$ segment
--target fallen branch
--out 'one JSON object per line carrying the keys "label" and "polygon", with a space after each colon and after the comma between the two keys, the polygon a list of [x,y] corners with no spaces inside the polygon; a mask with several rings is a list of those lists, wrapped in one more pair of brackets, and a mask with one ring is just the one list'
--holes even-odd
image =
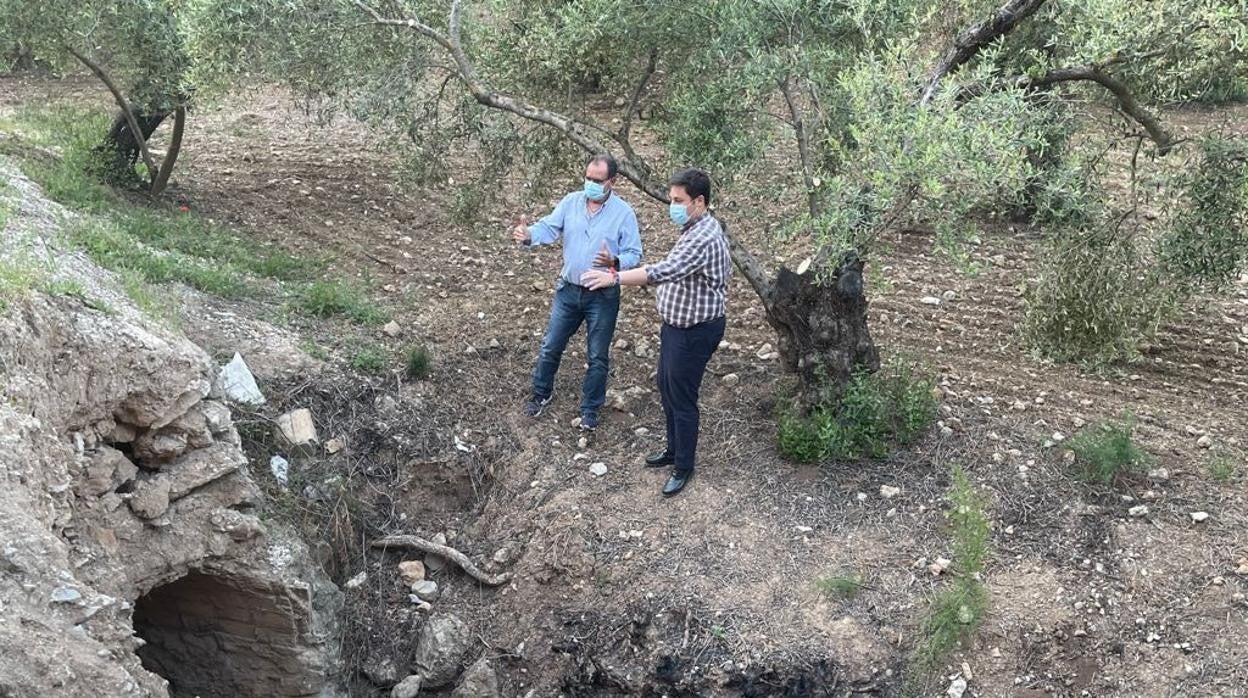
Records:
{"label": "fallen branch", "polygon": [[400,534],[383,537],[372,542],[371,547],[376,548],[402,548],[418,550],[430,554],[438,555],[455,563],[470,576],[487,586],[499,586],[508,582],[512,575],[508,573],[501,573],[497,575],[491,575],[484,572],[474,565],[472,561],[464,554],[453,548],[426,540],[417,536]]}

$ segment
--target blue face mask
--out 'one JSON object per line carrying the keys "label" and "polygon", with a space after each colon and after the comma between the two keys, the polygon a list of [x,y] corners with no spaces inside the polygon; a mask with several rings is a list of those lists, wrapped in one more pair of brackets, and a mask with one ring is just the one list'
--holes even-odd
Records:
{"label": "blue face mask", "polygon": [[689,218],[687,206],[682,204],[671,203],[669,206],[669,216],[673,223],[679,226],[683,226],[688,222]]}
{"label": "blue face mask", "polygon": [[606,191],[604,185],[587,179],[584,184],[584,192],[589,199],[596,202],[603,200],[606,196]]}

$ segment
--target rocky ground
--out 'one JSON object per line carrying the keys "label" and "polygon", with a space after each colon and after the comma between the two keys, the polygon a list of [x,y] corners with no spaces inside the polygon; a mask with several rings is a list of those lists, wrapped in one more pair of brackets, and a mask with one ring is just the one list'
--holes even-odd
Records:
{"label": "rocky ground", "polygon": [[[355,693],[378,693],[419,669],[419,634],[432,632],[426,613],[453,614],[465,624],[464,659],[486,659],[503,695],[897,695],[928,599],[948,582],[928,565],[951,554],[945,512],[950,466],[962,465],[986,498],[992,534],[983,580],[990,594],[987,618],[971,642],[951,657],[938,690],[965,681],[965,696],[1103,696],[1246,695],[1248,548],[1244,450],[1248,442],[1248,277],[1222,297],[1205,299],[1163,330],[1139,363],[1097,374],[1038,361],[1020,343],[1016,327],[1038,235],[1024,228],[998,230],[970,248],[974,276],[937,253],[929,235],[907,234],[867,267],[873,331],[883,353],[916,355],[940,376],[941,422],[917,446],[878,462],[795,466],[774,449],[775,407],[786,379],[765,346],[774,342],[751,290],[739,279],[731,291],[727,345],[715,356],[704,392],[701,470],[690,491],[669,502],[657,496],[663,475],[640,468],[640,455],[659,447],[662,421],[652,383],[658,326],[648,291],[626,291],[612,365],[612,408],[589,440],[573,428],[584,347],[569,347],[552,410],[535,422],[519,415],[558,267],[558,250],[517,250],[504,233],[519,207],[489,211],[481,223],[452,223],[445,210],[452,187],[402,189],[387,149],[348,124],[316,125],[280,95],[261,93],[194,114],[171,201],[294,252],[329,255],[329,274],[368,280],[398,325],[388,333],[283,317],[278,303],[195,300],[185,319],[186,333],[223,361],[241,344],[249,317],[276,321],[290,344],[325,351],[326,361],[262,379],[272,413],[236,416],[242,431],[289,408],[310,407],[322,441],[340,445],[291,459],[295,496],[273,498],[326,533],[314,546],[345,591],[355,622],[345,649]],[[1135,414],[1137,439],[1152,457],[1151,472],[1102,488],[1077,478],[1061,444],[1086,425],[1126,412]],[[430,555],[368,552],[363,543],[387,532],[440,536],[492,572],[510,572],[508,584],[488,588]],[[626,189],[641,218],[648,258],[654,259],[674,241],[663,211]],[[380,377],[355,376],[341,366],[361,341],[387,347],[396,372]],[[70,94],[63,82],[3,82],[0,103],[7,108]],[[413,383],[399,377],[400,352],[418,342],[434,352],[433,376]],[[863,574],[865,587],[849,600],[818,592],[817,579],[849,570]],[[775,246],[739,209],[727,215],[742,239],[792,260],[797,247]],[[398,564],[422,559],[436,587],[415,598]],[[1223,483],[1208,474],[1212,453],[1233,459],[1239,473]],[[292,350],[269,351],[254,337],[249,352],[280,366]],[[249,442],[253,463],[281,450],[260,437]],[[355,492],[352,502],[325,503],[326,491]]]}

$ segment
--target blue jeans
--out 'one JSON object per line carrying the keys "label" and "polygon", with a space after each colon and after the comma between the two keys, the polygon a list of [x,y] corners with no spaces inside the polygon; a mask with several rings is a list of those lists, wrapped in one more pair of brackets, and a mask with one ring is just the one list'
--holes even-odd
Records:
{"label": "blue jeans", "polygon": [[587,329],[587,351],[588,367],[583,381],[581,411],[598,411],[604,405],[609,366],[609,351],[617,320],[620,300],[620,290],[618,286],[592,291],[574,284],[561,282],[555,294],[548,326],[542,342],[533,376],[533,395],[539,398],[549,397],[553,392],[555,376],[568,341],[584,321]]}
{"label": "blue jeans", "polygon": [[660,356],[657,375],[657,383],[666,421],[667,453],[673,456],[677,473],[688,473],[694,470],[700,425],[699,392],[706,367],[724,335],[726,322],[723,316],[688,328],[679,328],[663,323],[661,330]]}

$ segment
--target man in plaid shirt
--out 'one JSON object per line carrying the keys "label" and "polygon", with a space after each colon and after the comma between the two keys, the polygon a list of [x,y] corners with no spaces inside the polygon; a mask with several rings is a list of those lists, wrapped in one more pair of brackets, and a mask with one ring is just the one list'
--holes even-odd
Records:
{"label": "man in plaid shirt", "polygon": [[685,168],[671,178],[669,217],[683,229],[676,245],[661,262],[622,272],[589,270],[581,276],[586,288],[595,289],[618,285],[657,285],[657,308],[662,321],[658,384],[666,419],[666,449],[645,459],[648,467],[674,466],[663,490],[664,497],[680,493],[694,474],[699,425],[698,396],[705,368],[724,335],[727,283],[732,269],[727,240],[720,223],[708,211],[711,196],[709,176],[701,170]]}

